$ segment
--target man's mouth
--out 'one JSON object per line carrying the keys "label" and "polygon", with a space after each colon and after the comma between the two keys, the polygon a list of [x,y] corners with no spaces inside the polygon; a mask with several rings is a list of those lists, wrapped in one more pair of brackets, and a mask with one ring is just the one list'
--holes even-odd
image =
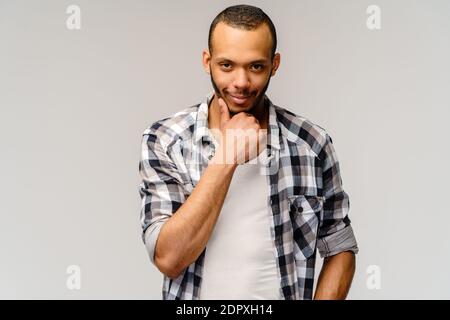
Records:
{"label": "man's mouth", "polygon": [[234,95],[228,94],[232,101],[237,104],[240,105],[245,103],[249,100],[250,96],[244,96]]}

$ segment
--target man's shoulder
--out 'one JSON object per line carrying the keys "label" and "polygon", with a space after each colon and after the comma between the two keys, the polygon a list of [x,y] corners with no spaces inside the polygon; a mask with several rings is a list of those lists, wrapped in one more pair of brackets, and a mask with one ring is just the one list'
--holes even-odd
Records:
{"label": "man's shoulder", "polygon": [[277,115],[277,119],[282,135],[286,137],[286,139],[296,144],[307,144],[317,155],[326,143],[328,139],[332,140],[325,128],[315,122],[304,116],[297,114],[286,108],[274,105],[275,110]]}
{"label": "man's shoulder", "polygon": [[152,135],[157,137],[162,140],[166,140],[167,141],[175,139],[178,137],[183,137],[188,136],[193,133],[193,131],[200,103],[199,103],[180,110],[154,122],[143,130],[143,135]]}

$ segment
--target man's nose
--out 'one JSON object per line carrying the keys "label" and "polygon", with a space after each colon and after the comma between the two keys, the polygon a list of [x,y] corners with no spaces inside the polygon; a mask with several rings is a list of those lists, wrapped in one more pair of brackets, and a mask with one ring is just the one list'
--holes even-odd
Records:
{"label": "man's nose", "polygon": [[250,82],[247,74],[245,70],[237,70],[233,85],[237,88],[241,90],[246,89],[250,87]]}

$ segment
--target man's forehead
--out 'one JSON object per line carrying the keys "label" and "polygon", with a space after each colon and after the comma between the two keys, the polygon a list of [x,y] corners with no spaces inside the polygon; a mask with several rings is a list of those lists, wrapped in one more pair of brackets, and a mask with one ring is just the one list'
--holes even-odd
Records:
{"label": "man's forehead", "polygon": [[270,31],[267,25],[263,24],[252,30],[248,30],[230,26],[223,22],[219,22],[214,30],[212,39],[213,53],[216,56],[225,57],[229,59],[236,58],[245,58],[245,60],[252,59],[250,60],[266,59],[270,56],[270,52],[272,47],[272,43]]}

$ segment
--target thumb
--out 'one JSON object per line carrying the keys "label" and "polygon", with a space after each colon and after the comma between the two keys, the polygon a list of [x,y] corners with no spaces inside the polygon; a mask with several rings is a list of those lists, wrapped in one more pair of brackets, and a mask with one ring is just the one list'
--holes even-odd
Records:
{"label": "thumb", "polygon": [[220,116],[221,124],[227,122],[229,119],[230,121],[230,115],[228,107],[225,102],[222,98],[218,98],[219,108],[220,108],[220,112],[221,118]]}

